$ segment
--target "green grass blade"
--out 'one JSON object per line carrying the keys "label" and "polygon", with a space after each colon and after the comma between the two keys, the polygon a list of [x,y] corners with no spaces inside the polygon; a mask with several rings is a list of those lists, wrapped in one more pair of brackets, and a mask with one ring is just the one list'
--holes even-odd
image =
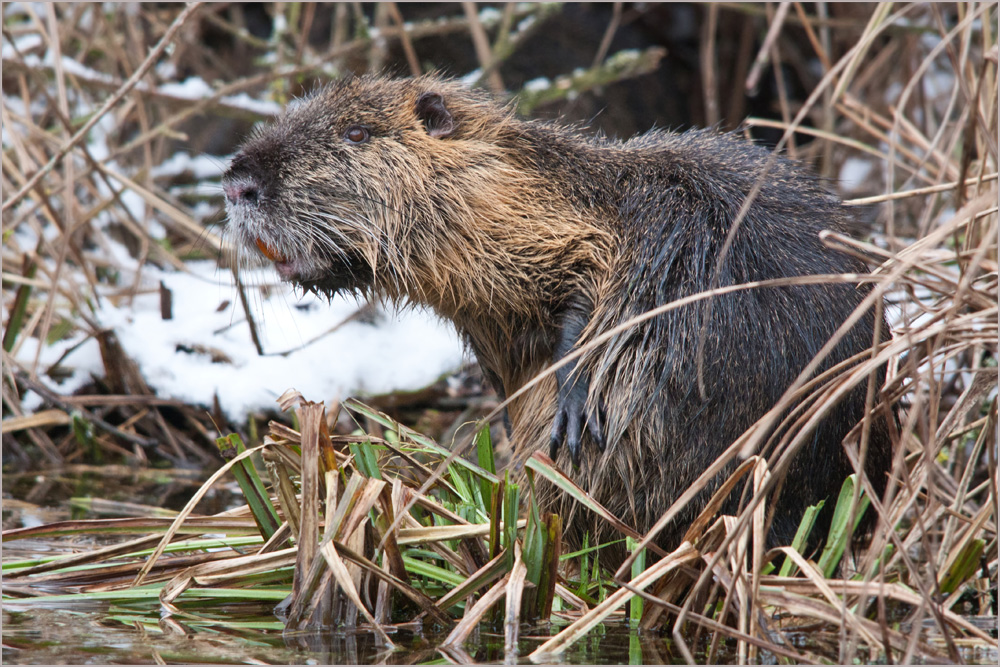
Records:
{"label": "green grass blade", "polygon": [[[495,476],[496,472],[495,459],[493,447],[490,433],[489,424],[485,424],[476,435],[475,444],[479,466]],[[480,477],[479,482],[480,489],[484,503],[488,502],[492,497],[494,488],[497,484],[485,478]]]}
{"label": "green grass blade", "polygon": [[[3,334],[2,344],[5,352],[11,352],[16,339],[23,327],[25,314],[32,290],[32,285],[25,283],[18,287],[8,321]],[[33,280],[37,272],[37,264],[30,255],[24,254],[25,264],[22,275],[29,280]],[[41,243],[38,248],[41,249]]]}
{"label": "green grass blade", "polygon": [[494,488],[491,498],[491,503],[489,515],[490,519],[489,548],[489,556],[491,560],[497,557],[500,553],[502,549],[501,538],[501,523],[503,500],[506,496],[506,483],[502,479]]}
{"label": "green grass blade", "polygon": [[[265,540],[270,539],[281,524],[278,514],[270,500],[265,487],[251,460],[247,458],[240,461],[231,469],[246,499],[252,515]],[[221,454],[227,461],[247,450],[238,434],[233,433],[226,437],[219,437],[216,442]]]}
{"label": "green grass blade", "polygon": [[544,523],[544,548],[541,560],[542,565],[538,584],[537,613],[538,618],[544,621],[550,619],[555,599],[555,587],[558,582],[558,573],[562,536],[562,525],[561,518],[556,514],[549,513]]}
{"label": "green grass blade", "polygon": [[517,523],[519,504],[519,490],[517,484],[511,482],[509,470],[505,474],[505,496],[502,511],[504,524],[502,529],[503,535],[503,546],[507,553],[507,566],[508,570],[512,569],[514,564],[514,553],[513,546],[517,536]]}
{"label": "green grass blade", "polygon": [[966,543],[957,557],[940,576],[940,589],[943,594],[949,594],[953,592],[963,583],[975,574],[983,554],[986,543],[984,539],[976,538]]}
{"label": "green grass blade", "polygon": [[468,505],[475,505],[472,489],[469,484],[469,480],[463,472],[464,469],[452,464],[448,466],[448,478],[458,495],[461,503]]}
{"label": "green grass blade", "polygon": [[[629,619],[633,627],[637,627],[642,617],[644,599],[640,596],[636,595],[630,599]],[[632,581],[645,571],[646,550],[644,548],[638,555],[632,564],[631,571]],[[625,539],[627,548],[632,553],[640,542],[630,537]]]}
{"label": "green grass blade", "polygon": [[450,588],[463,584],[467,578],[463,575],[442,567],[404,555],[403,559],[407,572],[411,574],[425,577],[440,582]]}
{"label": "green grass blade", "polygon": [[529,472],[529,481],[530,489],[526,524],[524,533],[522,559],[526,566],[527,573],[526,579],[536,586],[539,584],[545,541],[542,524],[534,490],[533,475]]}
{"label": "green grass blade", "polygon": [[[803,552],[806,542],[812,530],[818,515],[825,503],[826,502],[822,500],[815,505],[809,506],[805,511],[793,539],[791,547],[804,556]],[[784,577],[792,576],[797,568],[791,558],[786,557],[779,572],[779,576]]]}
{"label": "green grass blade", "polygon": [[826,578],[832,577],[846,547],[847,542],[851,537],[862,517],[870,502],[866,495],[862,495],[857,508],[854,525],[849,528],[847,524],[857,476],[853,474],[846,478],[842,486],[834,512],[826,544],[820,557],[818,565]]}
{"label": "green grass blade", "polygon": [[349,443],[349,448],[354,456],[357,467],[367,477],[373,479],[382,480],[382,476],[378,463],[378,458],[375,451],[376,446],[372,444],[370,440],[362,440]]}

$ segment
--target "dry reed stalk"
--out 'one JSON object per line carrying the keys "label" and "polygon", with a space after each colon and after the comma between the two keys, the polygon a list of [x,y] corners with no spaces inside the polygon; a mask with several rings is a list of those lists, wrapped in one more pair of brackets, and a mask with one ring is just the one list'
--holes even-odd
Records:
{"label": "dry reed stalk", "polygon": [[[625,567],[617,574],[621,588],[593,610],[562,581],[553,588],[576,611],[560,613],[576,622],[541,647],[536,657],[565,648],[636,595],[646,602],[643,628],[668,623],[680,654],[695,659],[690,623],[712,632],[709,656],[728,638],[748,660],[764,651],[799,661],[820,660],[820,652],[791,650],[784,638],[802,626],[826,627],[846,662],[865,650],[870,657],[956,659],[963,640],[997,645],[965,616],[989,614],[997,579],[997,65],[996,4],[872,5],[864,15],[819,4],[813,16],[805,6],[714,5],[700,56],[707,67],[703,96],[710,113],[721,112],[715,87],[725,73],[710,53],[729,12],[744,17],[743,32],[767,28],[753,69],[736,63],[741,84],[797,66],[797,30],[822,65],[815,87],[799,109],[779,90],[783,121],[751,119],[747,125],[782,129],[781,144],[814,136],[799,157],[820,159],[824,175],[848,158],[868,162],[872,174],[847,204],[868,215],[880,206],[871,244],[829,235],[825,242],[870,261],[871,276],[815,276],[786,284],[832,281],[876,283],[870,308],[885,294],[897,324],[891,341],[873,341],[871,354],[816,377],[806,371],[771,413],[740,439],[674,505],[640,547],[697,495],[701,486],[738,456],[747,457],[724,488],[746,488],[744,508],[736,517],[716,517],[712,505],[697,521],[684,545],[632,579]],[[25,415],[13,384],[45,391],[36,377],[48,370],[18,354],[29,339],[43,341],[63,330],[99,337],[89,300],[136,298],[142,266],[153,261],[183,269],[186,255],[216,251],[224,244],[182,192],[152,173],[195,119],[210,114],[237,119],[261,119],[271,112],[239,104],[231,97],[244,91],[283,103],[302,76],[328,76],[331,64],[385,55],[385,46],[399,40],[411,71],[419,66],[412,43],[432,35],[474,41],[483,79],[502,89],[501,66],[538,28],[551,8],[508,3],[499,17],[488,19],[470,4],[441,21],[404,22],[395,4],[377,11],[378,35],[346,30],[364,17],[337,8],[330,49],[318,54],[305,39],[315,11],[283,8],[293,23],[272,41],[255,38],[215,6],[101,12],[96,5],[23,7],[24,20],[5,29],[3,121],[8,138],[3,161],[3,245],[4,303],[25,303],[25,312],[4,353],[5,450],[11,433],[22,433],[54,464],[82,455],[65,426],[76,409],[100,429],[96,446],[141,463],[155,442],[171,459],[200,460],[212,426],[203,416],[148,395],[47,396],[51,410]],[[168,611],[188,588],[239,582],[242,575],[297,561],[295,622],[314,626],[351,607],[380,629],[397,590],[426,616],[449,623],[448,610],[466,600],[466,617],[450,634],[446,650],[462,659],[459,645],[501,599],[508,600],[506,642],[514,647],[523,583],[485,543],[494,526],[471,524],[428,494],[459,494],[446,473],[472,439],[432,466],[385,438],[367,439],[396,460],[386,481],[354,475],[346,483],[331,471],[357,465],[345,438],[322,431],[324,422],[310,410],[301,432],[275,425],[263,450],[277,475],[275,500],[288,516],[276,533],[252,556],[159,558],[182,535],[218,528],[238,532],[254,529],[249,511],[204,519],[190,516],[204,488],[165,533],[19,571],[15,579],[110,589],[134,581],[171,581],[161,601]],[[847,555],[833,577],[790,548],[764,549],[761,534],[782,470],[837,398],[864,382],[869,387],[870,417],[892,402],[903,407],[889,489],[871,503],[879,526],[866,548]],[[232,78],[202,98],[189,99],[167,86],[186,62],[201,74],[234,70],[202,48],[194,37],[209,26],[223,31],[246,49],[272,49],[278,59],[265,71]],[[435,599],[406,582],[406,549],[425,544],[446,567],[469,580]],[[615,34],[631,19],[617,5],[593,61],[597,70]],[[722,294],[764,284],[719,289],[666,305],[622,327]],[[867,433],[864,422],[844,442],[854,460],[861,458]],[[155,544],[159,547],[144,565],[109,560]],[[117,265],[110,248],[124,238],[138,269]],[[769,564],[787,558],[797,566],[791,578],[764,573]],[[109,354],[107,375],[118,381],[129,359]],[[909,637],[889,622],[891,610],[906,610]],[[106,562],[87,576],[60,571],[62,567]],[[187,427],[165,422],[164,407],[184,412]],[[885,387],[870,384],[872,370],[888,362]],[[852,504],[872,487],[860,470]],[[416,517],[430,514],[454,525],[423,526]],[[105,275],[128,269],[130,276],[111,286]],[[227,463],[213,480],[251,456],[248,452]],[[24,247],[17,231],[28,230],[38,241]],[[88,143],[95,130],[103,132],[103,149]],[[151,232],[151,219],[164,226],[164,238]],[[415,441],[418,435],[399,426],[400,437]],[[315,451],[330,453],[321,469]],[[305,548],[279,549],[289,539]],[[127,524],[92,525],[106,531]]]}

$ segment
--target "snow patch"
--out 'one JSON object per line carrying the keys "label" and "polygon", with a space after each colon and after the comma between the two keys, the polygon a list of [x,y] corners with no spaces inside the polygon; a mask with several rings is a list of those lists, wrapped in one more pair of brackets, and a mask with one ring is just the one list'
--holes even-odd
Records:
{"label": "snow patch", "polygon": [[13,43],[4,40],[5,42],[0,53],[4,59],[9,58],[14,58],[24,54],[24,52],[35,48],[41,45],[43,41],[41,35],[37,33],[30,33],[14,39]]}
{"label": "snow patch", "polygon": [[[48,369],[70,350],[78,345],[61,363],[61,367],[74,370],[69,376],[60,381],[56,381],[47,373],[39,373],[37,379],[49,388],[60,394],[71,395],[91,381],[91,376],[104,377],[104,368],[97,340],[81,332],[51,345],[44,345],[39,353],[38,346],[40,341],[36,338],[25,338],[17,351],[17,357],[26,367],[30,368],[38,352],[39,369]],[[39,410],[43,403],[42,396],[28,390],[22,397],[22,408],[25,414]]]}
{"label": "snow patch", "polygon": [[[267,290],[248,288],[253,313],[266,355],[258,356],[229,271],[220,270],[214,261],[189,262],[190,273],[143,269],[143,288],[130,304],[103,298],[94,316],[102,327],[113,328],[127,354],[137,363],[150,387],[161,397],[210,406],[216,393],[227,417],[240,422],[249,411],[275,409],[275,398],[292,386],[314,401],[364,394],[421,388],[462,365],[465,352],[453,327],[428,311],[413,309],[394,315],[379,311],[374,324],[353,317],[360,307],[354,299],[337,296],[330,302],[312,295],[299,297],[268,268],[243,272],[246,285],[269,285]],[[57,388],[60,393],[70,393],[104,371],[96,341],[89,340],[68,354],[61,364],[75,372]],[[83,338],[77,337],[42,348],[42,368],[52,363]],[[173,319],[161,320],[159,286],[160,280],[172,293]],[[33,359],[39,341],[30,338],[20,348],[17,359],[27,363]]]}
{"label": "snow patch", "polygon": [[502,17],[502,13],[499,9],[492,7],[486,7],[479,11],[479,19],[483,24],[488,25],[494,23],[499,22]]}
{"label": "snow patch", "polygon": [[166,83],[159,86],[158,91],[162,94],[184,99],[194,100],[206,98],[213,94],[212,88],[200,77],[189,77],[182,82]]}
{"label": "snow patch", "polygon": [[155,71],[160,78],[164,80],[169,80],[175,78],[177,75],[177,69],[174,63],[170,61],[165,61],[155,65]]}
{"label": "snow patch", "polygon": [[471,87],[478,81],[482,74],[481,67],[474,70],[461,77],[460,80],[463,85],[467,87]]}
{"label": "snow patch", "polygon": [[868,180],[872,170],[872,164],[870,160],[853,157],[848,157],[843,163],[838,178],[844,191],[853,191],[858,189],[865,184]]}
{"label": "snow patch", "polygon": [[551,80],[546,77],[538,77],[540,78],[532,79],[524,84],[523,89],[527,92],[537,92],[549,89],[552,85]]}

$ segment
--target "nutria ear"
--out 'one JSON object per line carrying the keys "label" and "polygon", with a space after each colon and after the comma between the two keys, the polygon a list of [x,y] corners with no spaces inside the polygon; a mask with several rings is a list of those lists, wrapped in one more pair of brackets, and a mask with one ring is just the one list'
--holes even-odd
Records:
{"label": "nutria ear", "polygon": [[423,122],[430,136],[434,138],[446,137],[452,134],[455,128],[455,123],[450,111],[445,106],[443,97],[437,93],[429,92],[421,95],[416,102],[415,110],[417,115]]}

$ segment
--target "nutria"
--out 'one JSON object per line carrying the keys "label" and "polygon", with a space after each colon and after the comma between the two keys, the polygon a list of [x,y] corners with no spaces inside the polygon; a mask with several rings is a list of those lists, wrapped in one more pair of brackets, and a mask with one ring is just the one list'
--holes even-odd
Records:
{"label": "nutria", "polygon": [[[509,395],[569,350],[654,307],[718,286],[800,275],[865,272],[861,262],[823,246],[821,230],[847,231],[850,223],[840,202],[801,168],[782,158],[773,163],[719,267],[716,262],[736,215],[767,163],[771,152],[734,136],[700,129],[677,134],[658,130],[624,141],[586,135],[576,127],[523,119],[482,91],[434,75],[402,80],[370,75],[329,85],[293,106],[242,145],[223,181],[230,223],[238,246],[271,258],[282,278],[327,295],[349,289],[391,301],[426,304],[456,325],[501,396]],[[507,415],[518,461],[540,449],[558,454],[557,462],[601,504],[643,533],[743,431],[766,413],[871,288],[830,283],[734,292],[665,313],[614,337],[510,404]],[[860,385],[827,417],[789,469],[772,523],[771,542],[790,543],[805,507],[835,495],[852,468],[840,442],[864,415],[865,387]],[[621,537],[565,497],[548,498],[562,514],[571,538],[589,530],[592,543]],[[881,494],[891,457],[887,424],[873,419],[865,471]],[[876,322],[870,309],[822,365],[821,371],[870,347]],[[657,540],[664,548],[674,548],[700,507],[693,502]],[[813,535],[823,535],[833,506],[829,501]]]}

